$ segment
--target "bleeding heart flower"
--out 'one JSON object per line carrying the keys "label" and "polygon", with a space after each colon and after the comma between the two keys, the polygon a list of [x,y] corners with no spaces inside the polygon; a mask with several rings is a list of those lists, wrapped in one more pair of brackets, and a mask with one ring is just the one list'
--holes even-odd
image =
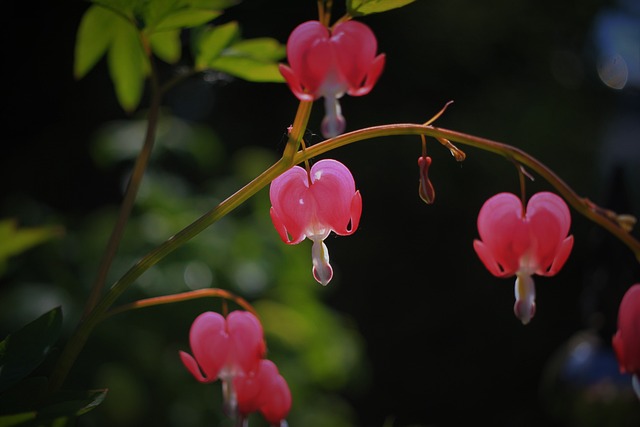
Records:
{"label": "bleeding heart flower", "polygon": [[621,373],[627,373],[632,374],[632,382],[637,395],[640,399],[640,284],[633,284],[627,291],[623,297],[619,308],[618,317],[618,329],[612,340],[613,347],[618,361]]}
{"label": "bleeding heart flower", "polygon": [[283,241],[288,244],[297,244],[306,237],[313,241],[312,251],[313,275],[318,282],[325,286],[332,279],[333,271],[329,263],[328,251],[324,241],[331,231],[339,235],[349,235],[356,231],[362,211],[362,202],[360,193],[355,188],[355,182],[348,168],[336,160],[324,159],[313,165],[309,172],[298,166],[291,168],[275,179],[270,185],[270,198],[272,205],[270,212],[273,223]]}
{"label": "bleeding heart flower", "polygon": [[561,269],[570,254],[573,244],[573,236],[567,236],[571,223],[570,212],[564,200],[555,194],[547,192],[540,192],[531,197],[525,209],[521,201],[516,195],[509,193],[500,193],[487,200],[479,212],[477,223],[480,239],[474,241],[474,248],[480,259],[492,274],[502,278],[516,276],[514,313],[526,325],[535,314],[535,288],[532,275],[553,276]]}
{"label": "bleeding heart flower", "polygon": [[210,383],[220,379],[223,385],[224,405],[230,413],[234,413],[236,409],[236,396],[232,386],[233,378],[256,370],[266,350],[262,327],[259,321],[253,314],[243,311],[233,311],[225,318],[217,312],[206,312],[199,315],[194,321],[190,330],[190,345],[194,356],[180,350],[181,360],[187,369],[199,382]]}
{"label": "bleeding heart flower", "polygon": [[345,122],[338,100],[346,93],[353,96],[361,96],[370,92],[382,72],[385,61],[384,54],[376,56],[377,40],[369,27],[357,21],[348,21],[340,23],[331,31],[318,21],[307,21],[296,27],[289,37],[287,44],[287,55],[290,66],[280,64],[280,71],[297,98],[304,101],[312,101],[324,96],[326,114],[321,127],[324,137],[332,137],[344,132]]}
{"label": "bleeding heart flower", "polygon": [[290,411],[292,400],[290,390],[284,378],[280,375],[276,366],[272,361],[264,359],[260,361],[259,368],[255,371],[247,374],[239,375],[234,378],[234,387],[236,392],[238,405],[238,410],[242,417],[246,417],[249,414],[256,411],[260,411],[268,422],[273,426],[277,426],[286,425],[284,421]]}

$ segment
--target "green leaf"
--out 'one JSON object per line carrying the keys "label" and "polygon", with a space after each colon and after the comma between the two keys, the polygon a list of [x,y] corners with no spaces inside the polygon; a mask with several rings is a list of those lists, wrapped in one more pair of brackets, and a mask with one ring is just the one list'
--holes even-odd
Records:
{"label": "green leaf", "polygon": [[211,68],[221,71],[248,81],[257,82],[275,82],[277,83],[284,82],[284,79],[280,73],[276,63],[269,63],[247,57],[222,56],[218,58],[211,63]]}
{"label": "green leaf", "polygon": [[235,1],[189,0],[156,0],[150,1],[146,0],[139,6],[139,13],[144,24],[144,29],[149,32],[163,31],[196,27],[207,23],[221,15],[223,9],[228,7],[236,3]]}
{"label": "green leaf", "polygon": [[39,317],[16,332],[9,335],[0,343],[0,393],[24,378],[39,366],[57,340],[60,333],[62,322],[62,310],[57,307]]}
{"label": "green leaf", "polygon": [[152,51],[157,57],[170,64],[175,64],[180,59],[181,53],[180,30],[169,31],[159,32],[151,34],[149,38]]}
{"label": "green leaf", "polygon": [[111,42],[113,35],[112,29],[114,20],[123,19],[111,11],[102,7],[93,5],[89,8],[82,17],[77,33],[75,49],[74,76],[79,79],[85,76],[95,65],[106,52]]}
{"label": "green leaf", "polygon": [[221,55],[209,63],[210,68],[215,69],[246,80],[256,82],[284,82],[284,79],[279,71],[277,61],[283,59],[286,55],[286,47],[274,39],[268,38],[255,38],[257,39],[241,40],[235,43],[221,53]]}
{"label": "green leaf", "polygon": [[222,12],[213,10],[199,9],[185,9],[171,13],[158,22],[153,28],[154,32],[159,31],[173,30],[178,29],[195,27],[206,23],[221,15]]}
{"label": "green leaf", "polygon": [[147,1],[148,0],[89,0],[94,4],[110,10],[128,20],[133,21],[134,15],[134,11]]}
{"label": "green leaf", "polygon": [[256,38],[254,39],[241,40],[235,43],[228,49],[223,52],[223,56],[242,56],[264,61],[278,61],[284,59],[286,56],[286,46],[279,43],[276,39],[268,38]]}
{"label": "green leaf", "polygon": [[239,27],[237,22],[233,21],[223,25],[205,28],[195,36],[194,43],[195,68],[200,71],[206,69],[213,60],[220,55],[222,51],[232,43],[239,35]]}
{"label": "green leaf", "polygon": [[356,17],[376,13],[384,12],[393,9],[402,7],[416,1],[414,0],[347,0],[346,4],[348,13],[352,16]]}
{"label": "green leaf", "polygon": [[23,427],[31,425],[30,421],[34,421],[37,415],[35,411],[21,413],[1,416],[0,417],[0,426],[5,427],[11,427],[18,426]]}
{"label": "green leaf", "polygon": [[149,70],[149,65],[148,60],[143,49],[137,29],[125,21],[121,20],[115,23],[114,34],[111,46],[108,53],[108,60],[109,70],[115,89],[118,100],[125,111],[130,112],[134,110],[138,105],[142,96],[145,79]]}
{"label": "green leaf", "polygon": [[0,221],[0,250],[0,276],[2,276],[6,262],[11,257],[19,254],[35,246],[53,238],[58,237],[64,233],[62,227],[42,227],[18,228],[16,220],[10,219],[6,219]]}

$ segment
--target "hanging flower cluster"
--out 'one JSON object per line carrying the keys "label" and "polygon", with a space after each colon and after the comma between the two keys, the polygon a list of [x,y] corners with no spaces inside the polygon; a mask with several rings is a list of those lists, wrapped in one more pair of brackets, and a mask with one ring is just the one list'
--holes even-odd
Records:
{"label": "hanging flower cluster", "polygon": [[296,244],[307,238],[313,241],[312,252],[313,274],[316,280],[323,285],[328,284],[334,274],[329,261],[329,255],[324,240],[332,231],[339,235],[349,235],[357,230],[362,210],[362,201],[360,193],[356,191],[354,178],[348,168],[337,160],[325,159],[317,162],[308,171],[301,167],[295,166],[282,174],[270,184],[270,198],[272,205],[270,212],[273,223],[283,241],[288,244]]}
{"label": "hanging flower cluster", "polygon": [[618,317],[618,329],[612,339],[612,343],[619,365],[621,373],[628,373],[632,375],[632,383],[635,391],[640,399],[640,283],[630,287],[624,295],[619,308]]}
{"label": "hanging flower cluster", "polygon": [[280,71],[297,98],[303,101],[311,101],[324,97],[326,114],[321,126],[322,134],[327,138],[339,135],[344,131],[346,122],[342,114],[338,100],[346,93],[352,96],[361,96],[370,92],[382,72],[385,61],[385,54],[377,55],[377,40],[370,28],[361,22],[351,21],[339,23],[331,30],[318,21],[307,21],[296,27],[289,37],[287,44],[287,54],[289,65],[280,64]]}
{"label": "hanging flower cluster", "polygon": [[516,195],[509,193],[500,193],[487,200],[479,212],[477,223],[480,240],[475,240],[473,246],[481,261],[494,276],[503,278],[516,276],[514,310],[516,317],[526,324],[532,319],[535,313],[535,288],[532,275],[551,276],[557,274],[569,257],[573,244],[573,236],[567,236],[571,223],[570,211],[563,199],[551,192],[541,192],[532,196],[525,209],[521,201]]}
{"label": "hanging flower cluster", "polygon": [[251,313],[244,311],[232,311],[226,318],[215,312],[206,312],[199,315],[194,321],[190,330],[190,344],[193,356],[181,350],[180,357],[187,370],[201,383],[211,383],[220,379],[223,387],[224,405],[227,413],[235,415],[240,420],[245,419],[251,413],[259,411],[271,426],[286,426],[285,419],[291,407],[291,394],[286,382],[273,362],[263,358],[266,351],[262,327],[258,319]]}

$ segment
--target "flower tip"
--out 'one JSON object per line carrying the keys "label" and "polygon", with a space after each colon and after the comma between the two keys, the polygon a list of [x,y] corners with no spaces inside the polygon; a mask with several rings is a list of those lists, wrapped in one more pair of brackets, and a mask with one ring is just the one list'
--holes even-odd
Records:
{"label": "flower tip", "polygon": [[326,109],[326,114],[321,123],[321,133],[326,138],[333,138],[343,133],[346,128],[346,121],[340,110],[340,107],[337,100],[325,103],[330,106]]}
{"label": "flower tip", "polygon": [[514,313],[518,319],[522,322],[523,325],[527,325],[535,315],[536,307],[535,302],[531,302],[524,300],[520,300],[515,302],[514,307]]}
{"label": "flower tip", "polygon": [[530,275],[524,275],[518,274],[516,279],[515,288],[515,295],[516,301],[514,305],[514,313],[518,319],[520,319],[523,325],[528,324],[534,316],[536,311],[535,296],[535,287],[534,282]]}
{"label": "flower tip", "polygon": [[312,248],[313,276],[321,285],[326,286],[331,281],[333,274],[333,270],[329,262],[328,249],[322,240],[314,240]]}

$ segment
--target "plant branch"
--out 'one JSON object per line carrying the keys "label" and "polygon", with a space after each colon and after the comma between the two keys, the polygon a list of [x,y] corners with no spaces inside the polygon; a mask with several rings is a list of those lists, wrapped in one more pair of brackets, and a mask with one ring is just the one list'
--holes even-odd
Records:
{"label": "plant branch", "polygon": [[[170,253],[184,244],[246,201],[282,173],[294,165],[337,148],[360,141],[378,137],[408,135],[424,135],[454,141],[498,154],[508,159],[519,163],[535,171],[547,181],[581,214],[605,228],[629,247],[640,263],[640,243],[623,227],[615,214],[596,205],[588,199],[580,197],[560,178],[552,171],[536,159],[520,149],[487,139],[450,130],[417,124],[393,124],[367,128],[348,133],[326,140],[293,154],[291,161],[284,156],[252,181],[208,212],[143,257],[118,280],[85,319],[81,322],[62,353],[50,381],[50,390],[56,390],[60,387],[91,332],[122,293],[143,273]],[[302,135],[303,130],[293,128],[292,133]],[[293,123],[306,123],[306,120],[297,120]]]}
{"label": "plant branch", "polygon": [[144,256],[133,266],[115,283],[83,321],[82,320],[61,354],[55,367],[50,380],[50,390],[55,391],[60,387],[78,355],[92,331],[113,304],[131,284],[147,270],[173,251],[181,246],[239,206],[267,185],[279,175],[290,167],[288,163],[281,159],[244,187],[226,199],[213,209],[202,216]]}
{"label": "plant branch", "polygon": [[590,220],[600,225],[624,243],[634,254],[636,258],[640,263],[640,241],[629,233],[627,215],[619,215],[597,205],[587,198],[581,197],[555,173],[538,160],[524,151],[512,146],[491,140],[459,132],[436,127],[417,124],[394,124],[370,127],[344,134],[321,142],[298,152],[294,157],[294,165],[340,147],[363,140],[378,137],[402,135],[424,135],[433,137],[437,139],[446,139],[494,153],[521,164],[536,172],[557,190],[566,201],[577,211]]}
{"label": "plant branch", "polygon": [[[213,209],[206,213],[143,257],[122,276],[99,301],[88,310],[64,348],[51,375],[49,389],[54,392],[61,387],[67,375],[92,331],[119,297],[137,278],[167,255],[187,242],[214,223],[242,204],[286,170],[293,166],[292,161],[302,139],[311,110],[312,102],[302,101],[299,107],[291,129],[289,139],[282,158],[241,189],[223,201]],[[115,248],[107,254],[111,254],[108,263],[110,264],[115,254]],[[157,121],[157,118],[150,117],[149,122]],[[157,99],[159,108],[160,95]],[[98,297],[100,292],[95,292]]]}
{"label": "plant branch", "polygon": [[244,299],[226,290],[217,288],[206,288],[170,295],[150,298],[136,301],[132,303],[124,304],[108,311],[100,321],[118,314],[128,311],[143,308],[186,301],[208,297],[212,297],[223,298],[234,302],[246,310],[257,316],[255,309]]}

